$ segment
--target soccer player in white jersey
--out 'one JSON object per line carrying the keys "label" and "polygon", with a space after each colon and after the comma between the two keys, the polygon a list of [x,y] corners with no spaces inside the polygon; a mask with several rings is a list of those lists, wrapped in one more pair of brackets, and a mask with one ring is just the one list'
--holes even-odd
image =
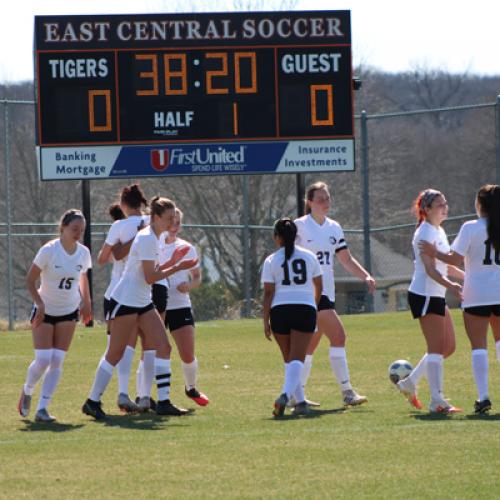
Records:
{"label": "soccer player in white jersey", "polygon": [[366,402],[367,398],[358,394],[353,388],[351,384],[345,349],[346,335],[343,325],[335,309],[334,258],[338,259],[345,269],[354,276],[365,282],[370,293],[374,293],[376,284],[374,279],[351,254],[345,240],[343,231],[339,223],[327,216],[330,210],[331,202],[328,186],[322,182],[317,182],[308,187],[306,194],[306,215],[295,220],[297,231],[297,244],[312,251],[316,255],[323,273],[323,293],[318,306],[318,326],[309,346],[305,360],[301,386],[305,386],[311,370],[313,354],[319,343],[323,333],[328,337],[330,344],[329,357],[332,370],[341,390],[344,407],[359,405]]}
{"label": "soccer player in white jersey", "polygon": [[[59,227],[60,237],[45,244],[38,252],[28,272],[27,279],[27,288],[34,302],[31,320],[35,357],[29,368],[18,406],[19,413],[24,417],[28,417],[32,396],[37,382],[44,377],[35,420],[39,422],[53,422],[56,418],[48,413],[47,408],[61,377],[63,362],[72,340],[80,312],[84,324],[91,320],[91,302],[87,271],[91,266],[90,250],[78,242],[85,230],[85,218],[79,210],[71,209],[62,216]],[[40,287],[35,286],[40,279]]]}
{"label": "soccer player in white jersey", "polygon": [[285,377],[281,393],[274,403],[273,416],[278,417],[283,415],[286,407],[293,395],[296,399],[294,414],[303,414],[309,411],[305,398],[297,394],[301,387],[300,378],[308,345],[316,327],[317,307],[322,291],[322,272],[317,259],[312,252],[295,245],[297,230],[295,223],[286,217],[277,221],[274,226],[274,240],[278,250],[266,258],[263,265],[261,280],[264,288],[263,311],[264,332],[268,341],[273,336],[278,344],[285,364]]}
{"label": "soccer player in white jersey", "polygon": [[421,409],[422,405],[416,394],[417,383],[426,372],[431,395],[429,410],[434,413],[454,413],[461,410],[447,403],[443,395],[443,360],[455,352],[455,334],[453,322],[445,300],[446,289],[450,290],[460,301],[461,297],[461,285],[447,278],[448,273],[458,279],[463,277],[463,272],[453,266],[449,266],[426,255],[420,255],[419,242],[427,241],[446,253],[450,248],[446,234],[441,225],[448,215],[448,205],[444,195],[435,189],[427,189],[419,193],[414,205],[414,211],[417,218],[417,227],[412,240],[414,255],[414,273],[408,291],[408,301],[413,317],[418,320],[427,345],[427,351],[408,377],[398,382],[398,388],[415,408]]}
{"label": "soccer player in white jersey", "polygon": [[[189,269],[197,264],[197,260],[185,260],[176,264],[186,254],[182,250],[175,253],[170,261],[163,266],[158,266],[159,248],[159,238],[173,223],[175,212],[175,204],[167,198],[154,197],[150,202],[151,224],[139,232],[133,241],[122,277],[111,294],[111,332],[109,348],[104,358],[100,361],[89,397],[82,407],[82,412],[99,420],[107,417],[102,409],[101,397],[110,381],[114,368],[123,355],[131,332],[136,325],[144,332],[143,346],[144,354],[143,392],[138,406],[144,411],[148,411],[150,404],[150,393],[155,371],[155,359],[157,350],[163,349],[164,343],[168,344],[163,323],[151,300],[151,284],[183,269]],[[173,406],[169,400],[158,401],[157,413],[162,414],[161,408]]]}
{"label": "soccer player in white jersey", "polygon": [[[169,330],[176,344],[179,354],[184,377],[186,395],[199,405],[204,406],[208,405],[209,401],[208,397],[197,389],[198,361],[195,354],[195,325],[189,292],[201,285],[201,268],[197,266],[187,270],[181,271],[169,277],[169,296],[165,321],[165,325]],[[190,259],[199,259],[196,250],[192,244],[177,236],[181,229],[183,214],[181,210],[176,208],[175,220],[166,237],[164,243],[160,248],[160,264],[170,259],[175,249],[187,246],[189,250],[185,258]]]}
{"label": "soccer player in white jersey", "polygon": [[447,253],[429,242],[421,243],[422,252],[452,265],[464,265],[465,272],[462,304],[464,324],[472,348],[472,368],[479,398],[474,402],[474,411],[479,414],[487,412],[492,408],[489,394],[488,375],[487,334],[489,324],[491,326],[496,344],[496,356],[500,361],[500,185],[490,185],[481,186],[477,194],[475,205],[478,219],[464,223],[451,247],[451,251]]}
{"label": "soccer player in white jersey", "polygon": [[[110,228],[97,259],[98,264],[108,263],[112,259],[113,265],[111,279],[104,296],[104,315],[108,326],[106,351],[109,346],[110,325],[111,321],[109,317],[111,313],[110,302],[112,292],[122,275],[130,247],[137,233],[150,219],[142,214],[142,208],[147,206],[147,202],[139,185],[133,184],[122,189],[120,195],[120,207],[124,215],[122,219],[114,222]],[[120,410],[129,413],[135,413],[139,411],[138,406],[130,399],[128,390],[131,367],[135,351],[138,333],[138,329],[134,328],[130,333],[130,337],[122,358],[117,366],[118,382],[118,397],[117,404]]]}

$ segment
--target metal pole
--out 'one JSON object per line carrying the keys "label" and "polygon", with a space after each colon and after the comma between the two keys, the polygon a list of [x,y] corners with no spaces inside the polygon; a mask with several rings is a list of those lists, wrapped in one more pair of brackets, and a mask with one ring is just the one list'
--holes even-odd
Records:
{"label": "metal pole", "polygon": [[250,239],[249,216],[249,180],[247,175],[243,175],[243,247],[244,269],[244,304],[243,313],[244,317],[249,317],[251,313],[251,301],[250,278]]}
{"label": "metal pole", "polygon": [[496,184],[500,184],[500,95],[497,95],[495,108],[496,120],[496,177]]}
{"label": "metal pole", "polygon": [[8,327],[10,332],[14,329],[13,306],[13,287],[12,264],[11,230],[12,221],[11,218],[11,175],[9,133],[9,124],[8,103],[4,100],[4,160],[5,168],[6,190],[7,228],[7,289],[8,311]]}
{"label": "metal pole", "polygon": [[[369,165],[368,154],[369,150],[368,143],[367,116],[366,111],[361,111],[361,150],[362,172],[363,212],[364,262],[364,266],[367,272],[371,274],[372,270],[371,261],[370,222],[370,210],[369,187]],[[366,300],[365,300],[367,312],[373,312],[373,298],[370,293],[366,293]]]}
{"label": "metal pole", "polygon": [[300,217],[304,215],[305,211],[305,200],[304,202],[305,194],[305,180],[303,174],[298,173],[296,176],[296,185],[297,207],[297,216]]}
{"label": "metal pole", "polygon": [[[90,190],[90,180],[82,180],[82,211],[86,220],[86,225],[84,235],[84,245],[88,247],[90,251],[92,250],[91,233],[91,213]],[[92,308],[92,312],[94,310],[93,303],[93,290],[92,269],[87,270],[87,274],[89,285]],[[86,324],[87,327],[93,327],[93,319]]]}

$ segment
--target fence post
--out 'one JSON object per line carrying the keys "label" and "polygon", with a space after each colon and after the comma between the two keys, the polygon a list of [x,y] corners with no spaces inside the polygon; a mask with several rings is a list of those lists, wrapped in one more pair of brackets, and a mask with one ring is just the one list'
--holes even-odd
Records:
{"label": "fence post", "polygon": [[9,123],[8,100],[3,101],[4,107],[4,154],[5,176],[6,188],[7,232],[7,289],[8,311],[8,328],[10,332],[14,329],[13,306],[12,259],[11,234],[12,227],[11,212],[11,194],[10,190],[11,186],[10,146],[9,141]]}
{"label": "fence post", "polygon": [[[368,273],[372,274],[371,257],[370,226],[370,210],[369,187],[369,170],[368,147],[367,115],[365,109],[361,113],[361,128],[360,126],[361,140],[362,189],[363,207],[363,232],[364,266]],[[371,294],[365,291],[365,296],[366,312],[373,312],[373,298]]]}
{"label": "fence post", "polygon": [[496,122],[496,127],[495,125],[496,133],[496,178],[495,183],[500,185],[500,95],[497,95],[495,108]]}
{"label": "fence post", "polygon": [[244,273],[244,302],[243,313],[244,317],[249,317],[251,313],[251,303],[250,280],[250,240],[249,217],[249,193],[248,176],[243,174],[243,226],[244,224],[243,233],[243,243]]}

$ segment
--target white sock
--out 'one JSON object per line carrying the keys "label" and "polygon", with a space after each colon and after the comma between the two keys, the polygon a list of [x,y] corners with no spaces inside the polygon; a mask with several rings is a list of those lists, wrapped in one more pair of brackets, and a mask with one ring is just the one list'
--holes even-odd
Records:
{"label": "white sock", "polygon": [[158,396],[158,400],[162,401],[170,399],[170,392],[171,370],[171,364],[170,359],[166,359],[156,358],[155,363],[155,372],[157,388]]}
{"label": "white sock", "polygon": [[89,399],[96,402],[100,401],[101,397],[110,381],[112,377],[114,367],[105,359],[101,359],[98,366],[95,377],[93,385],[89,397]]}
{"label": "white sock", "polygon": [[476,383],[478,394],[479,402],[489,398],[488,389],[488,355],[486,349],[473,349],[472,352],[472,366],[474,377]]}
{"label": "white sock", "polygon": [[35,358],[32,362],[28,368],[26,380],[24,386],[24,393],[28,395],[32,395],[34,391],[36,385],[49,366],[52,357],[52,353],[53,349],[35,349]]}
{"label": "white sock", "polygon": [[304,402],[306,398],[305,395],[304,387],[300,381],[299,382],[293,394],[296,403],[300,403]]}
{"label": "white sock", "polygon": [[313,355],[306,355],[305,357],[303,369],[301,375],[301,385],[305,387],[305,385],[306,385],[311,372],[313,360]]}
{"label": "white sock", "polygon": [[500,340],[498,341],[497,341],[495,345],[496,347],[496,356],[499,361],[500,361]]}
{"label": "white sock", "polygon": [[303,368],[303,362],[299,360],[293,360],[287,364],[286,369],[285,376],[285,380],[283,388],[283,392],[287,395],[290,400],[300,382],[300,378],[301,372]]}
{"label": "white sock", "polygon": [[129,395],[129,381],[132,364],[135,352],[135,349],[127,344],[124,353],[121,359],[117,365],[116,364],[118,380],[119,392],[120,393]]}
{"label": "white sock", "polygon": [[142,389],[143,397],[151,397],[151,390],[155,374],[155,370],[156,350],[144,350],[143,353],[143,361],[142,384]]}
{"label": "white sock", "polygon": [[196,357],[191,363],[187,363],[181,362],[185,382],[185,386],[187,390],[191,389],[196,387],[198,368],[198,361]]}
{"label": "white sock", "polygon": [[342,391],[348,390],[352,388],[349,377],[349,373],[346,356],[346,352],[344,347],[330,347],[329,351],[329,355],[330,363],[332,370],[340,386]]}
{"label": "white sock", "polygon": [[37,410],[46,409],[50,401],[60,379],[62,372],[62,366],[66,355],[66,351],[53,348],[52,351],[52,355],[50,364],[44,378]]}
{"label": "white sock", "polygon": [[430,353],[427,357],[427,363],[426,361],[427,370],[427,374],[430,391],[432,400],[437,401],[443,398],[440,389],[441,389],[441,385],[443,366],[443,355],[435,353]]}
{"label": "white sock", "polygon": [[424,375],[426,375],[426,366],[428,354],[426,352],[414,368],[410,374],[409,377],[410,381],[416,386],[417,386],[419,382]]}
{"label": "white sock", "polygon": [[143,372],[143,360],[141,359],[138,364],[138,366],[136,374],[136,394],[139,398],[143,396],[143,376],[142,378]]}

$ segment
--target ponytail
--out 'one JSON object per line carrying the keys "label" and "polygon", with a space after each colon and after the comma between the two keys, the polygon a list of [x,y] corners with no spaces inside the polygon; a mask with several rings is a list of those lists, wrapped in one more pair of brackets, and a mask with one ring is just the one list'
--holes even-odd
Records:
{"label": "ponytail", "polygon": [[147,201],[138,183],[123,188],[120,195],[120,202],[128,206],[133,209],[140,209],[142,205],[147,206]]}
{"label": "ponytail", "polygon": [[498,185],[489,184],[481,187],[477,195],[477,201],[479,205],[482,216],[483,214],[487,219],[487,231],[489,243],[494,247],[495,251],[500,251],[500,186]]}
{"label": "ponytail", "polygon": [[417,221],[417,228],[426,220],[426,213],[425,209],[430,207],[435,199],[439,196],[444,196],[440,191],[433,189],[426,189],[421,191],[413,203],[412,211],[416,217]]}
{"label": "ponytail", "polygon": [[297,232],[297,228],[294,222],[289,218],[283,218],[275,222],[274,228],[274,232],[275,236],[279,236],[282,240],[283,245],[285,252],[285,262],[290,259],[294,251],[295,247],[295,241]]}
{"label": "ponytail", "polygon": [[175,206],[174,202],[167,198],[156,196],[151,199],[149,204],[150,208],[150,213],[152,220],[156,216],[160,218],[165,211],[170,209],[175,210]]}

